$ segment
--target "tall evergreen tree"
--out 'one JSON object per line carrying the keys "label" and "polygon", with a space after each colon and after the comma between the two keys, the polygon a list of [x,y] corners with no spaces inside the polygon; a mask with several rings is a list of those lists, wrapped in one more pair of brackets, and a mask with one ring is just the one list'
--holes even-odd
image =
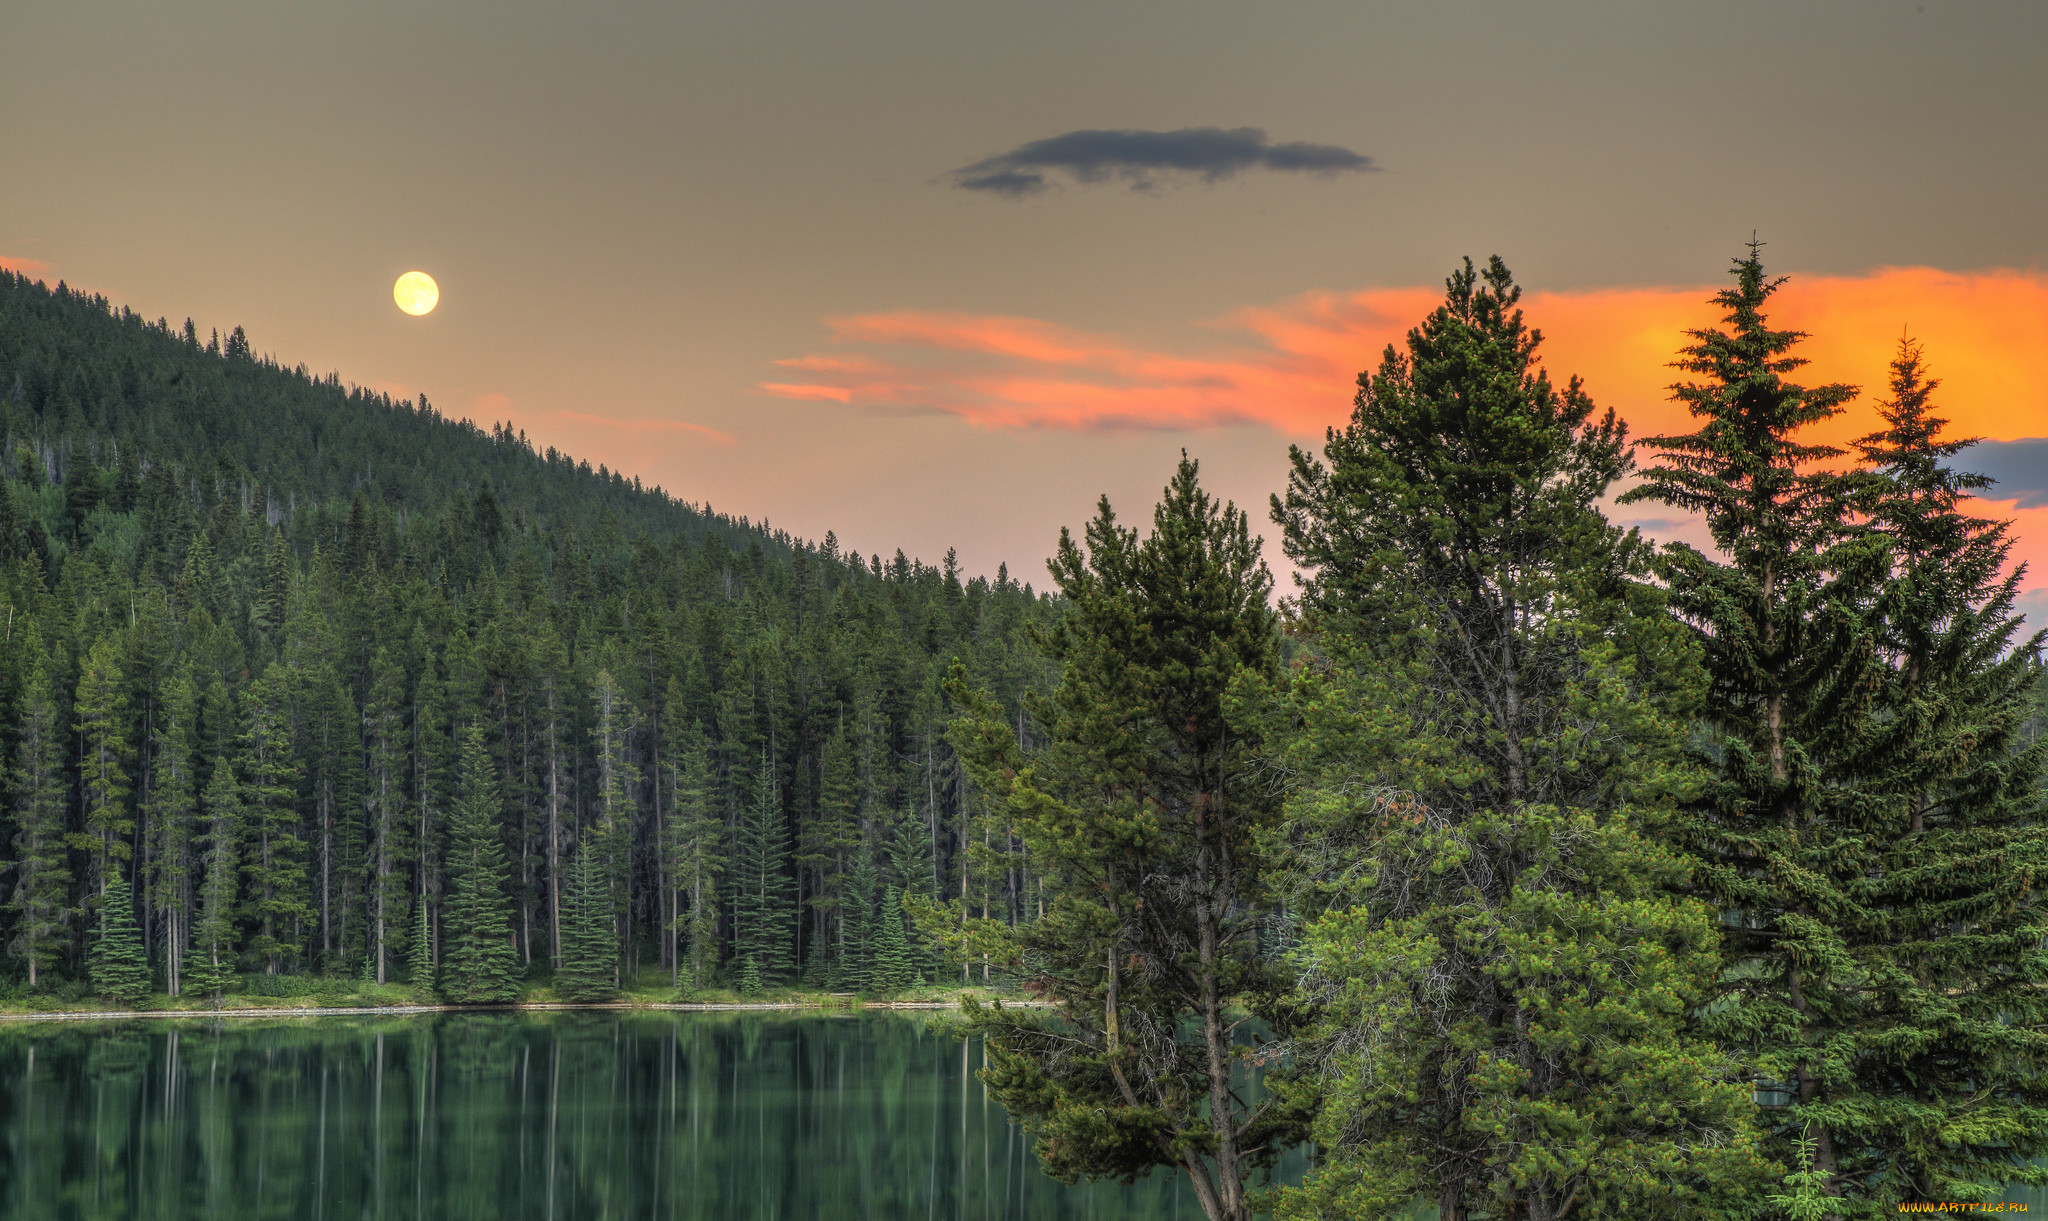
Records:
{"label": "tall evergreen tree", "polygon": [[764,981],[787,982],[794,972],[795,883],[790,874],[790,842],[778,792],[764,752],[755,797],[737,828],[730,882],[732,901],[732,954],[735,959],[751,960]]}
{"label": "tall evergreen tree", "polygon": [[588,832],[584,852],[593,852],[604,877],[612,935],[618,947],[611,960],[623,964],[625,947],[624,922],[630,919],[629,885],[631,848],[639,813],[636,795],[641,777],[630,751],[630,737],[637,718],[634,708],[608,669],[599,669],[592,682],[593,716],[591,733],[597,768],[596,821]]}
{"label": "tall evergreen tree", "polygon": [[717,964],[717,880],[724,867],[718,848],[722,829],[717,813],[716,779],[704,733],[695,722],[685,723],[680,715],[681,691],[672,688],[667,730],[672,736],[666,757],[674,778],[669,818],[665,827],[667,870],[673,888],[666,925],[670,936],[683,938],[683,952],[677,955],[676,983],[680,984],[685,960],[691,987],[704,986]]}
{"label": "tall evergreen tree", "polygon": [[[62,956],[69,913],[68,894],[72,878],[65,829],[67,802],[63,761],[66,736],[44,665],[31,664],[23,691],[11,788],[15,798],[15,871],[10,906],[16,915],[15,941],[25,962],[30,986],[38,986],[42,975]],[[20,639],[28,657],[39,657],[39,639],[32,622],[24,625]]]}
{"label": "tall evergreen tree", "polygon": [[243,831],[241,794],[229,760],[216,760],[203,799],[206,827],[199,907],[193,925],[190,952],[182,972],[191,989],[202,994],[219,995],[234,967],[238,941],[236,923],[240,847]]}
{"label": "tall evergreen tree", "polygon": [[479,726],[464,730],[461,763],[461,795],[451,816],[448,858],[449,893],[443,921],[445,944],[440,983],[443,996],[458,1003],[507,1002],[518,998],[517,957],[511,942],[510,909],[505,889],[510,870],[499,835],[501,804],[495,772]]}
{"label": "tall evergreen tree", "polygon": [[2009,524],[1968,515],[1962,499],[1991,483],[1951,465],[1971,441],[1945,438],[1920,346],[1903,339],[1890,370],[1890,397],[1877,405],[1885,426],[1859,440],[1858,503],[1870,528],[1889,546],[1890,577],[1880,604],[1879,649],[1886,675],[1876,714],[1864,722],[1861,754],[1883,801],[1874,832],[1877,862],[1856,895],[1873,925],[1854,931],[1848,982],[1860,995],[1842,1021],[1854,1046],[1847,1080],[1823,1086],[1838,1178],[1868,1214],[1905,1201],[1992,1198],[2008,1183],[2048,1181],[2048,1023],[2048,915],[2032,897],[2036,880],[2048,874],[2048,829],[2042,825],[2040,788],[2048,746],[2024,733],[2041,673],[2039,633],[2014,643],[2021,621],[2013,608],[2022,569],[2009,566]]}
{"label": "tall evergreen tree", "polygon": [[1761,1183],[1749,1089],[1725,1060],[1684,1029],[1684,1013],[1706,1002],[1720,969],[1713,910],[1678,894],[1689,864],[1664,841],[1679,802],[1697,782],[1682,754],[1702,686],[1691,646],[1647,579],[1648,548],[1603,520],[1596,503],[1630,466],[1622,425],[1595,407],[1576,379],[1560,389],[1542,368],[1508,268],[1498,259],[1451,276],[1445,302],[1361,380],[1350,424],[1329,434],[1322,462],[1296,449],[1287,497],[1273,506],[1290,555],[1306,569],[1301,605],[1318,647],[1292,694],[1303,729],[1289,760],[1306,782],[1290,807],[1296,902],[1309,916],[1302,956],[1307,1013],[1286,1094],[1312,1103],[1324,1156],[1302,1188],[1283,1193],[1283,1216],[1399,1217],[1423,1194],[1443,1217],[1722,1217]]}
{"label": "tall evergreen tree", "polygon": [[407,957],[408,983],[419,990],[435,987],[436,977],[435,949],[428,897],[423,894],[416,898]]}
{"label": "tall evergreen tree", "polygon": [[1247,1180],[1294,1140],[1270,1103],[1240,1094],[1237,1079],[1258,1049],[1247,1017],[1274,1017],[1286,981],[1257,951],[1267,873],[1258,838],[1278,812],[1268,786],[1255,779],[1258,732],[1242,730],[1225,709],[1232,684],[1277,674],[1280,638],[1267,598],[1271,579],[1241,510],[1216,503],[1199,485],[1197,467],[1183,455],[1145,538],[1118,523],[1106,497],[1086,531],[1086,552],[1063,531],[1051,569],[1069,606],[1047,645],[1063,668],[1057,693],[1033,712],[1050,740],[1026,761],[1008,717],[957,668],[949,689],[965,708],[952,733],[981,790],[1008,807],[1055,894],[1051,911],[1030,925],[980,924],[992,956],[1056,1003],[1056,1017],[1010,1008],[976,1010],[968,1026],[987,1037],[990,1088],[1003,1105],[1037,1131],[1039,1159],[1057,1177],[1132,1177],[1162,1165],[1184,1173],[1210,1221],[1243,1221],[1251,1216]]}
{"label": "tall evergreen tree", "polygon": [[82,662],[75,707],[81,747],[79,792],[84,833],[96,842],[90,858],[89,883],[95,892],[103,895],[115,862],[125,862],[131,856],[134,819],[130,801],[132,788],[129,777],[128,697],[116,637],[100,636]]}
{"label": "tall evergreen tree", "polygon": [[1854,1122],[1858,1013],[1864,1008],[1876,923],[1870,879],[1883,867],[1889,807],[1866,754],[1869,721],[1885,683],[1878,619],[1889,564],[1884,540],[1850,521],[1852,481],[1831,468],[1843,451],[1799,440],[1800,429],[1835,417],[1856,391],[1845,384],[1806,388],[1787,378],[1806,362],[1793,353],[1804,333],[1771,329],[1764,308],[1783,281],[1766,277],[1757,245],[1733,268],[1736,284],[1716,295],[1727,329],[1694,330],[1676,365],[1696,378],[1672,388],[1701,426],[1694,433],[1649,439],[1661,459],[1624,500],[1650,499],[1701,514],[1719,554],[1676,543],[1662,557],[1674,609],[1695,630],[1713,686],[1707,709],[1713,782],[1686,826],[1703,894],[1723,912],[1728,974],[1724,995],[1704,1012],[1707,1031],[1743,1056],[1785,1102],[1771,1108],[1778,1155],[1790,1159],[1796,1137],[1813,1139],[1813,1166],[1832,1192],[1860,1200],[1870,1185],[1839,1174],[1860,1152],[1837,1139],[1837,1128]]}
{"label": "tall evergreen tree", "polygon": [[275,974],[303,951],[305,931],[315,921],[308,888],[307,847],[295,801],[298,770],[289,735],[288,672],[275,663],[247,689],[243,703],[244,730],[239,757],[243,784],[244,830],[248,838],[242,864],[249,883],[245,892],[254,929],[248,951],[262,960],[266,973]]}
{"label": "tall evergreen tree", "polygon": [[598,855],[586,844],[578,848],[569,867],[569,880],[565,889],[562,938],[562,964],[555,973],[555,990],[571,1001],[598,1001],[610,999],[618,994],[617,970],[618,946],[612,927],[612,907]]}
{"label": "tall evergreen tree", "polygon": [[98,934],[89,953],[88,967],[91,983],[96,992],[120,1002],[131,1004],[144,998],[150,991],[151,979],[147,956],[135,914],[132,891],[127,881],[117,873],[109,881],[100,912]]}
{"label": "tall evergreen tree", "polygon": [[149,820],[154,839],[149,898],[162,926],[167,994],[175,997],[182,993],[181,969],[191,932],[187,921],[191,910],[194,849],[199,838],[195,737],[199,697],[188,671],[179,670],[166,680],[153,733],[153,758]]}
{"label": "tall evergreen tree", "polygon": [[889,993],[900,991],[914,983],[916,973],[905,929],[903,894],[895,885],[884,889],[878,913],[874,917],[873,956],[867,979],[868,987],[878,992]]}

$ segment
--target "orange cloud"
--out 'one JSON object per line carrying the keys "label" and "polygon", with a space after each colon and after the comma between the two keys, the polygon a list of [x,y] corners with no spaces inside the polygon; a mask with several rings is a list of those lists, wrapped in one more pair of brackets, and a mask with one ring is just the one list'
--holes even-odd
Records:
{"label": "orange cloud", "polygon": [[[832,341],[858,350],[796,358],[777,363],[803,377],[760,386],[774,396],[893,411],[945,411],[981,428],[1203,428],[1256,423],[1293,437],[1312,437],[1347,418],[1355,377],[1441,300],[1439,288],[1420,287],[1308,293],[1276,305],[1244,308],[1205,328],[1216,338],[1185,353],[1154,351],[1037,319],[903,310],[828,320]],[[1807,381],[1849,381],[1881,394],[1886,366],[1902,332],[1920,339],[1943,386],[1939,401],[1959,432],[2004,440],[2048,432],[2048,274],[2014,271],[1953,273],[1924,268],[1885,268],[1860,276],[1795,276],[1773,301],[1773,324],[1809,331]],[[1617,408],[1638,436],[1691,429],[1687,416],[1668,396],[1672,358],[1687,328],[1720,324],[1709,297],[1719,285],[1527,293],[1524,313],[1547,337],[1543,358],[1556,379],[1579,372],[1597,402]],[[1814,439],[1841,442],[1869,430],[1874,419],[1869,392],[1842,418],[1816,429]]]}
{"label": "orange cloud", "polygon": [[14,256],[0,255],[0,270],[30,277],[37,276],[52,270],[53,265],[43,260]]}

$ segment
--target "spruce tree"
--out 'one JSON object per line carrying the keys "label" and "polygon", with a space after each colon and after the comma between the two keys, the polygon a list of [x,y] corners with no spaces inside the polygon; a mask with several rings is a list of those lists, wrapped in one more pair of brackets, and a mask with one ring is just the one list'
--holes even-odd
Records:
{"label": "spruce tree", "polygon": [[151,979],[147,956],[135,917],[132,891],[128,882],[116,874],[110,881],[99,912],[99,929],[88,956],[88,969],[93,990],[118,1002],[131,1004],[144,998],[150,991]]}
{"label": "spruce tree", "polygon": [[752,960],[765,982],[784,982],[794,973],[795,884],[789,873],[789,835],[779,796],[764,752],[756,786],[756,797],[742,816],[737,832],[729,880],[733,914],[733,955]]}
{"label": "spruce tree", "polygon": [[1399,1217],[1420,1194],[1448,1221],[1483,1216],[1723,1217],[1762,1182],[1749,1090],[1730,1063],[1684,1029],[1684,1013],[1706,1001],[1720,968],[1713,910],[1678,893],[1690,864],[1664,840],[1679,801],[1696,783],[1682,752],[1703,686],[1690,645],[1649,582],[1647,547],[1603,520],[1596,504],[1630,465],[1623,427],[1577,383],[1551,382],[1509,272],[1498,258],[1449,277],[1445,302],[1363,376],[1349,425],[1328,435],[1321,460],[1296,449],[1287,497],[1273,506],[1290,555],[1306,570],[1300,607],[1315,647],[1290,696],[1302,730],[1285,761],[1305,782],[1289,805],[1294,904],[1305,914],[1301,1030],[1282,1094],[1313,1109],[1323,1156],[1302,1187],[1283,1192],[1281,1216]]}
{"label": "spruce tree", "polygon": [[912,984],[917,974],[906,935],[902,893],[893,885],[884,890],[876,920],[872,964],[868,973],[868,988],[884,994],[901,991]]}
{"label": "spruce tree", "polygon": [[856,992],[866,992],[874,987],[873,975],[878,925],[875,910],[883,892],[872,843],[864,838],[857,850],[844,901],[843,927],[844,943],[840,964],[840,986]]}
{"label": "spruce tree", "polygon": [[617,940],[613,930],[613,909],[602,867],[588,840],[574,854],[564,898],[561,965],[555,973],[555,990],[567,1000],[584,1002],[608,1000],[617,995]]}
{"label": "spruce tree", "polygon": [[505,889],[510,870],[498,830],[502,807],[495,771],[479,727],[473,725],[464,731],[460,766],[461,794],[450,820],[450,843],[446,862],[449,890],[442,921],[445,943],[440,980],[442,996],[455,1003],[500,1003],[518,999],[517,958],[511,942],[510,915]]}
{"label": "spruce tree", "polygon": [[993,960],[1056,1004],[1056,1017],[1007,1007],[974,1010],[967,1028],[986,1037],[989,1087],[1002,1104],[1037,1132],[1039,1160],[1056,1177],[1134,1177],[1161,1166],[1183,1173],[1210,1221],[1245,1221],[1251,1214],[1249,1179],[1299,1137],[1268,1098],[1254,1100],[1238,1090],[1239,1078],[1261,1049],[1242,1015],[1275,1019],[1286,981],[1256,950],[1269,883],[1260,841],[1278,813],[1270,785],[1258,776],[1259,729],[1242,726],[1226,705],[1233,686],[1277,676],[1280,638],[1268,598],[1271,579],[1242,511],[1211,499],[1184,454],[1144,537],[1119,523],[1105,497],[1081,547],[1064,530],[1051,568],[1068,608],[1045,643],[1062,668],[1058,689],[1033,714],[1049,741],[1025,760],[1009,716],[956,666],[947,688],[962,708],[951,735],[978,788],[1005,809],[1044,871],[1054,905],[1032,923],[968,922]]}
{"label": "spruce tree", "polygon": [[248,884],[245,894],[254,930],[247,948],[269,974],[276,974],[304,951],[304,931],[315,922],[308,887],[307,848],[294,798],[299,768],[290,744],[289,671],[274,662],[245,692],[238,768],[243,784],[244,847],[242,865]]}
{"label": "spruce tree", "polygon": [[1855,1035],[1886,935],[1872,880],[1884,871],[1898,806],[1869,751],[1886,679],[1879,635],[1890,562],[1882,532],[1859,528],[1850,511],[1858,481],[1832,469],[1843,451],[1799,440],[1800,429],[1836,416],[1856,391],[1847,385],[1805,387],[1788,379],[1805,362],[1793,353],[1803,333],[1771,329],[1764,308],[1783,281],[1768,279],[1755,244],[1733,269],[1736,284],[1716,295],[1728,329],[1695,329],[1676,366],[1695,377],[1672,388],[1701,426],[1691,434],[1650,438],[1660,458],[1624,501],[1650,499],[1702,515],[1718,553],[1674,543],[1662,555],[1662,570],[1675,612],[1694,632],[1712,682],[1702,747],[1713,778],[1684,825],[1700,891],[1721,912],[1727,973],[1721,995],[1702,1011],[1703,1027],[1764,1079],[1775,1156],[1791,1162],[1797,1137],[1813,1140],[1812,1172],[1823,1176],[1825,1190],[1868,1205],[1873,1181],[1841,1171],[1864,1162],[1857,1112],[1871,1102],[1855,1085],[1863,1049]]}
{"label": "spruce tree", "polygon": [[2034,879],[2048,875],[2048,829],[2042,825],[2039,789],[2048,747],[2025,732],[2040,674],[2041,633],[2014,642],[2021,622],[2013,607],[2022,570],[2009,566],[2009,523],[1969,516],[1962,501],[1991,483],[1951,465],[1971,441],[1945,438],[1920,346],[1903,340],[1890,370],[1890,397],[1877,405],[1885,426],[1855,443],[1863,468],[1857,499],[1869,527],[1889,546],[1890,576],[1879,608],[1885,683],[1860,750],[1883,797],[1878,862],[1859,897],[1874,923],[1852,941],[1861,1001],[1852,1013],[1852,1078],[1828,1091],[1839,1178],[1882,1209],[1901,1202],[1994,1198],[2007,1182],[2048,1183],[2048,1034],[2048,913],[2030,899]]}
{"label": "spruce tree", "polygon": [[188,668],[179,670],[164,683],[153,738],[152,781],[150,795],[150,830],[154,840],[149,893],[162,925],[167,993],[175,998],[183,993],[182,969],[191,933],[187,921],[192,905],[195,848],[199,839],[195,732],[198,714],[198,692]]}
{"label": "spruce tree", "polygon": [[192,932],[191,949],[182,973],[193,992],[217,997],[233,974],[237,940],[236,919],[242,815],[240,792],[229,760],[216,760],[203,800],[206,826],[201,873],[199,904]]}
{"label": "spruce tree", "polygon": [[29,667],[22,695],[10,789],[14,796],[14,883],[9,906],[16,915],[14,942],[26,963],[29,985],[35,988],[62,953],[70,911],[68,897],[72,878],[65,832],[67,782],[64,773],[65,734],[45,665],[40,664],[40,638],[31,620],[23,624],[20,637],[27,656],[39,659]]}
{"label": "spruce tree", "polygon": [[433,937],[427,895],[421,894],[415,898],[415,913],[407,955],[408,983],[417,989],[431,989],[435,986],[436,974]]}
{"label": "spruce tree", "polygon": [[75,711],[81,747],[79,791],[84,832],[96,842],[89,859],[88,885],[102,892],[117,863],[126,861],[132,853],[134,818],[130,800],[127,682],[120,664],[118,640],[111,635],[99,637],[81,664]]}

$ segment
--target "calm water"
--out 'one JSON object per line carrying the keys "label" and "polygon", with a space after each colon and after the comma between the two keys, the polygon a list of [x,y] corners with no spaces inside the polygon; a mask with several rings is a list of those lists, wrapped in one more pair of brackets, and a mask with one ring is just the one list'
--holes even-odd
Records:
{"label": "calm water", "polygon": [[1190,1194],[1173,1178],[1066,1188],[1037,1171],[1027,1140],[973,1080],[980,1050],[901,1016],[846,1017],[705,1013],[648,1015],[548,1014],[12,1026],[0,1028],[0,1216],[11,1218],[285,1219],[299,1221],[459,1218],[703,1218],[724,1221],[937,1221],[1166,1220],[1200,1216]]}

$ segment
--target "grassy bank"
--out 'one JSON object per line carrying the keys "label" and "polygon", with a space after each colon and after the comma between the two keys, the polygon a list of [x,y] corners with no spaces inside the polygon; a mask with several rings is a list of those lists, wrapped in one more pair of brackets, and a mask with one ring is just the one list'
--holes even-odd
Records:
{"label": "grassy bank", "polygon": [[[451,1009],[432,988],[329,977],[244,975],[220,998],[152,994],[134,1003],[115,1002],[72,983],[31,991],[21,984],[0,985],[0,1018],[150,1014],[255,1014],[368,1010]],[[615,998],[602,1004],[612,1007],[710,1007],[851,1009],[865,1007],[957,1007],[962,998],[1018,1000],[1014,993],[991,987],[921,986],[886,994],[866,994],[793,988],[768,988],[748,996],[727,987],[676,988],[665,974],[644,972],[631,979]],[[544,979],[529,983],[516,1003],[522,1006],[551,1007],[571,1004]]]}

